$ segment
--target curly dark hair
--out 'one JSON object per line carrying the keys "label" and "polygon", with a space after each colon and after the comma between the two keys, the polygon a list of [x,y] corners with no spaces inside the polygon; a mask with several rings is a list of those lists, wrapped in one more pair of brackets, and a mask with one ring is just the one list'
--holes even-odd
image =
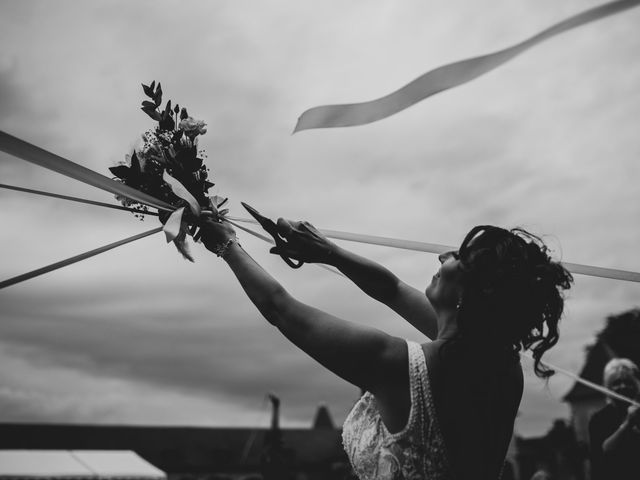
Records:
{"label": "curly dark hair", "polygon": [[470,230],[459,248],[459,256],[464,274],[463,291],[458,314],[459,337],[468,339],[477,345],[492,345],[507,349],[515,355],[522,350],[531,349],[534,360],[534,369],[537,376],[548,379],[554,372],[540,362],[542,355],[559,341],[558,324],[563,311],[564,301],[563,291],[570,288],[574,278],[560,263],[552,260],[548,253],[548,249],[541,239],[521,228],[505,229],[487,225],[479,225]]}

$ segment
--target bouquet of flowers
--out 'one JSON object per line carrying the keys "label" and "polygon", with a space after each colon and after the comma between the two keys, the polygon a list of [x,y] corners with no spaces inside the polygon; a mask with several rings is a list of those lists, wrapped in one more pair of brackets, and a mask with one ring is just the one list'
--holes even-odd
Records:
{"label": "bouquet of flowers", "polygon": [[[141,110],[158,123],[156,127],[142,134],[142,146],[125,157],[125,161],[109,169],[118,181],[166,202],[176,207],[175,212],[160,212],[159,216],[167,236],[167,241],[172,241],[185,258],[193,261],[186,243],[187,235],[193,236],[198,228],[192,224],[203,210],[211,212],[215,215],[224,215],[228,210],[218,210],[228,199],[215,196],[208,196],[208,191],[214,184],[209,179],[209,169],[204,165],[205,151],[198,149],[198,136],[206,133],[207,129],[204,121],[195,119],[188,115],[187,109],[177,104],[173,107],[170,99],[162,109],[162,91],[161,84],[154,81],[149,85],[142,85],[144,93],[149,99],[142,102]],[[123,197],[116,197],[124,206],[133,207],[148,213],[150,208]],[[142,220],[143,214],[136,214]]]}

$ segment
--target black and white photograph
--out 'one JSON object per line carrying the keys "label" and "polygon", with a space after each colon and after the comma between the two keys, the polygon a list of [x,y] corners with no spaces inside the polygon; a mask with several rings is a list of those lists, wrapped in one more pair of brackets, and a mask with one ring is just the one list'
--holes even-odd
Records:
{"label": "black and white photograph", "polygon": [[0,480],[631,480],[640,478],[640,8],[640,0],[358,0],[352,1],[0,0]]}

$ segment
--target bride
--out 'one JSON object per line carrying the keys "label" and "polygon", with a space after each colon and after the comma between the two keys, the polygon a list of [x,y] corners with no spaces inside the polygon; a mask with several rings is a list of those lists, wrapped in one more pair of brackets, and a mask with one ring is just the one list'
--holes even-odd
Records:
{"label": "bride", "polygon": [[233,227],[207,218],[202,225],[203,244],[227,262],[246,293],[267,321],[279,329],[289,340],[329,370],[366,392],[352,409],[343,426],[343,445],[359,479],[409,480],[420,479],[499,479],[523,391],[523,378],[518,351],[532,349],[537,376],[546,377],[553,373],[540,364],[542,355],[558,341],[558,323],[563,310],[563,290],[570,288],[571,274],[559,263],[551,260],[541,239],[521,229],[506,230],[492,226],[477,226],[468,233],[458,250],[439,255],[441,265],[424,292],[405,284],[384,267],[333,244],[307,222],[278,221],[279,230],[289,243],[286,251],[271,250],[307,262],[323,263],[336,267],[368,295],[389,307],[432,340],[422,344],[391,336],[372,327],[343,320],[295,299],[238,245]]}

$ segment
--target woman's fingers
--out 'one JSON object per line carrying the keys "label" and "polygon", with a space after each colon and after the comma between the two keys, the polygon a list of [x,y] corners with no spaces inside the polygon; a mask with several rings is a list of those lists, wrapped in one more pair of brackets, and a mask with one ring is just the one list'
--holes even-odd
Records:
{"label": "woman's fingers", "polygon": [[205,217],[200,220],[200,231],[197,233],[207,248],[212,248],[219,244],[224,242],[231,238],[235,237],[235,231],[231,225],[227,222],[219,222],[210,217]]}
{"label": "woman's fingers", "polygon": [[278,232],[285,238],[290,234],[293,229],[293,228],[290,221],[280,217],[277,221]]}

